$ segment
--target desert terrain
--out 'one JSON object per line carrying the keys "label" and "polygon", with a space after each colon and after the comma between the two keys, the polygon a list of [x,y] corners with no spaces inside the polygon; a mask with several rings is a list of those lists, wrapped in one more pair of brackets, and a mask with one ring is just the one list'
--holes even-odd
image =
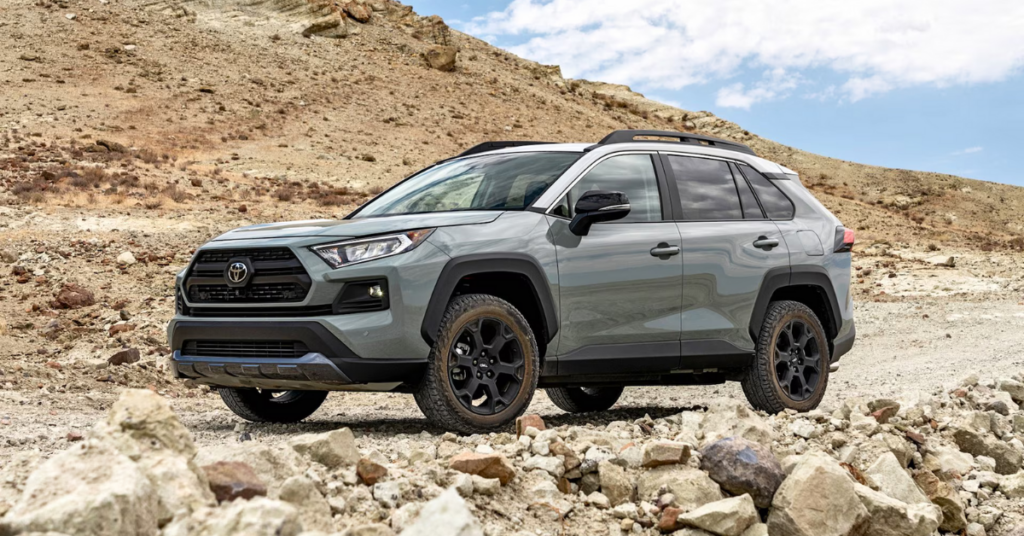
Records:
{"label": "desert terrain", "polygon": [[[308,0],[10,0],[0,5],[0,356],[0,534],[40,531],[104,534],[346,533],[351,534],[732,534],[800,534],[815,522],[779,506],[720,504],[728,519],[747,519],[740,530],[682,518],[703,506],[691,497],[699,491],[743,498],[733,488],[704,481],[712,440],[733,436],[764,445],[799,482],[777,492],[791,499],[823,485],[850,506],[833,534],[1023,534],[1024,528],[1022,373],[1024,362],[1024,189],[940,174],[880,168],[827,158],[769,141],[706,112],[681,110],[648,100],[623,86],[563,78],[559,69],[518,58],[392,1],[331,3]],[[261,222],[341,217],[384,188],[424,166],[488,139],[593,141],[622,128],[686,130],[747,142],[760,155],[800,172],[803,183],[857,235],[854,288],[858,341],[832,378],[823,407],[809,415],[760,416],[747,410],[738,386],[633,388],[606,414],[566,415],[538,392],[529,413],[539,415],[547,430],[459,438],[428,425],[409,395],[337,393],[309,420],[295,425],[248,425],[228,411],[211,389],[171,379],[167,369],[166,321],[173,315],[173,280],[199,245],[228,229]],[[125,482],[91,482],[89,471],[114,462],[141,469],[136,496],[113,493],[111,501],[139,516],[96,521],[88,505],[58,502],[68,495],[102,497]],[[268,498],[217,502],[204,485],[217,479],[200,466],[235,460],[255,465]],[[461,451],[507,458],[510,483],[454,468]],[[661,485],[643,456],[679,451]],[[892,454],[912,484],[882,481]],[[187,490],[144,505],[145,486]],[[363,458],[388,475],[368,486]],[[136,408],[142,432],[127,433],[124,415]],[[145,446],[147,438],[166,442],[160,453]],[[837,484],[832,462],[851,477]],[[342,453],[323,459],[321,445]],[[178,467],[177,478],[153,467]],[[454,64],[437,58],[457,49]],[[919,505],[941,505],[940,515]]]}

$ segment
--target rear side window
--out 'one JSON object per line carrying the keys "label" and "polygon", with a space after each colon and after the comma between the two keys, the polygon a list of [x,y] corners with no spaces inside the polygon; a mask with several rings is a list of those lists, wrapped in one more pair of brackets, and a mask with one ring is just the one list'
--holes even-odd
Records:
{"label": "rear side window", "polygon": [[732,173],[727,162],[709,159],[677,156],[668,156],[669,160],[679,191],[683,220],[744,220],[742,206]]}
{"label": "rear side window", "polygon": [[764,220],[764,215],[756,198],[747,182],[734,165],[731,166],[739,194],[745,219],[752,220]]}
{"label": "rear side window", "polygon": [[795,209],[793,204],[786,195],[767,178],[749,166],[739,165],[741,172],[749,181],[769,218],[775,220],[788,220],[794,217]]}

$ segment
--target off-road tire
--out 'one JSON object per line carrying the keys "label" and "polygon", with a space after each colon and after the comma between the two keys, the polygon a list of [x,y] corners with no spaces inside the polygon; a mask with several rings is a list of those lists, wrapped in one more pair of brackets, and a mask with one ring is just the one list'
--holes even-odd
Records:
{"label": "off-road tire", "polygon": [[611,408],[618,400],[623,392],[624,388],[620,386],[605,386],[601,387],[565,387],[545,388],[546,392],[551,401],[559,408],[570,413],[579,413],[605,411]]}
{"label": "off-road tire", "polygon": [[[449,303],[441,322],[435,343],[429,355],[427,368],[423,378],[414,391],[414,397],[420,409],[429,420],[439,427],[465,434],[486,433],[510,428],[515,419],[523,414],[530,404],[538,383],[540,367],[538,346],[533,333],[525,317],[510,303],[494,296],[483,294],[470,294],[456,297]],[[449,362],[457,339],[473,321],[495,319],[505,323],[512,331],[522,355],[522,377],[518,392],[514,399],[501,410],[491,415],[480,415],[468,409],[459,401],[449,377]]]}
{"label": "off-road tire", "polygon": [[[804,412],[812,410],[818,406],[825,394],[829,377],[830,355],[828,343],[825,332],[819,319],[811,309],[802,303],[791,301],[777,301],[769,304],[758,338],[754,361],[747,371],[741,383],[745,396],[754,408],[772,414],[779,413],[788,409]],[[782,386],[776,370],[776,345],[783,329],[793,320],[801,322],[809,328],[809,333],[816,338],[819,363],[817,381],[805,400],[796,400],[789,395]]]}
{"label": "off-road tire", "polygon": [[278,392],[275,397],[271,392],[256,389],[236,388],[219,388],[219,393],[223,401],[236,415],[253,422],[292,423],[300,421],[310,416],[321,406],[327,396],[328,391],[290,391]]}

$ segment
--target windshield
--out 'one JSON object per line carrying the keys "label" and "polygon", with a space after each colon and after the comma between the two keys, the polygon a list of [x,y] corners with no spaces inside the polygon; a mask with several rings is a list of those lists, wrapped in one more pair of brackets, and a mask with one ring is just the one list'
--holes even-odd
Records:
{"label": "windshield", "polygon": [[352,218],[464,210],[522,210],[529,206],[574,162],[580,157],[581,153],[539,152],[488,155],[451,161],[428,169],[406,180],[362,207]]}

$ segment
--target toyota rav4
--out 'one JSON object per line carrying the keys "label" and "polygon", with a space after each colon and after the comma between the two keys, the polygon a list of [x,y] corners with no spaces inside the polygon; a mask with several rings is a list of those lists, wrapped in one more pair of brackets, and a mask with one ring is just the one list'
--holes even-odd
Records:
{"label": "toyota rav4", "polygon": [[652,131],[616,131],[597,144],[489,142],[431,166],[394,185],[343,219],[255,225],[233,230],[202,246],[176,281],[176,313],[168,328],[175,376],[216,387],[229,409],[251,421],[291,422],[306,418],[322,404],[329,391],[386,391],[412,393],[424,414],[439,426],[468,434],[500,429],[525,412],[539,386],[558,407],[570,412],[603,411],[614,405],[626,386],[691,385],[739,381],[752,407],[769,412],[813,410],[820,402],[839,358],[851,349],[855,335],[850,285],[853,233],[810,194],[793,171],[758,157],[746,145],[687,133]]}

